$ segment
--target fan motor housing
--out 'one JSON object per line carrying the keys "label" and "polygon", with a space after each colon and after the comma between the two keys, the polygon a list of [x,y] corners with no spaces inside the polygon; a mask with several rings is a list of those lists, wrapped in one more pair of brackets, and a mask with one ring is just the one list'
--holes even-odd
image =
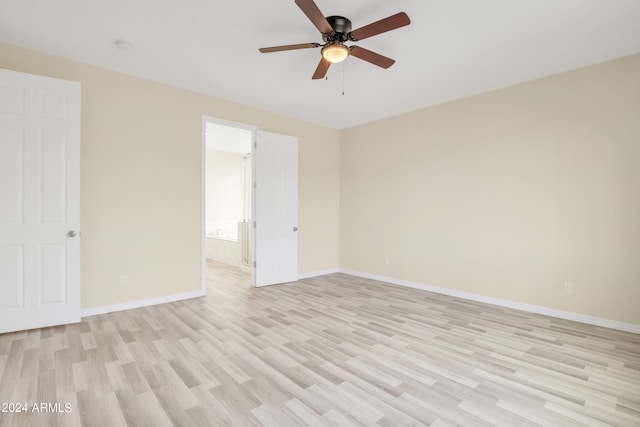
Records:
{"label": "fan motor housing", "polygon": [[340,16],[327,16],[326,19],[334,30],[334,34],[323,34],[323,38],[325,42],[329,42],[336,41],[344,42],[348,40],[348,35],[351,31],[352,27],[351,21],[347,18]]}

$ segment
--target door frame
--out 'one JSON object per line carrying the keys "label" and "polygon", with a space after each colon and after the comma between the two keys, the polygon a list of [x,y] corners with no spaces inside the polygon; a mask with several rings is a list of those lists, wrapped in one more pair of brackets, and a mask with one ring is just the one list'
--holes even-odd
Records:
{"label": "door frame", "polygon": [[[251,149],[252,154],[250,157],[251,177],[253,182],[255,175],[255,157],[253,153],[255,146],[257,132],[259,128],[248,124],[227,120],[205,115],[202,115],[202,124],[201,171],[201,261],[201,284],[203,293],[206,294],[206,193],[206,163],[207,143],[206,127],[207,123],[211,123],[251,131],[252,136]],[[250,233],[249,249],[250,253],[250,285],[255,287],[255,231]],[[250,226],[251,228],[255,217],[255,189],[253,183],[250,186],[251,211]]]}

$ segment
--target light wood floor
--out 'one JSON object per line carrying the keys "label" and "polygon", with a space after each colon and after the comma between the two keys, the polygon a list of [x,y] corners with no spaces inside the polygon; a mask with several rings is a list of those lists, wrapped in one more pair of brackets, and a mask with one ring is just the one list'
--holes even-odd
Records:
{"label": "light wood floor", "polygon": [[28,403],[49,403],[70,404],[70,413],[0,413],[0,426],[43,425],[225,426],[424,425],[574,426],[640,426],[640,336],[622,332],[500,308],[340,274],[334,274],[285,285],[256,289],[248,287],[248,277],[234,268],[217,265],[209,271],[209,294],[203,298],[85,318],[81,324],[0,335],[0,402]]}

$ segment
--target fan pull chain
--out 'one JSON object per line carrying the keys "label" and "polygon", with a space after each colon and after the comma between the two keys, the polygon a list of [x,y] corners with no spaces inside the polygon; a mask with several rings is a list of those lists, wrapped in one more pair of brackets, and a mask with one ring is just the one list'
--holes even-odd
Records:
{"label": "fan pull chain", "polygon": [[[345,93],[345,69],[346,67],[344,63],[342,65],[342,94],[344,97]],[[325,81],[328,81],[328,76],[325,76]]]}

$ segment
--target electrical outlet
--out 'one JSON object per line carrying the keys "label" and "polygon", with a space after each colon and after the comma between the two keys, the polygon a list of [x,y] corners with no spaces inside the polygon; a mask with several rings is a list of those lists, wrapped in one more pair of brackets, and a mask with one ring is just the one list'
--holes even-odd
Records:
{"label": "electrical outlet", "polygon": [[384,261],[385,265],[389,265],[390,263],[390,258],[389,256],[385,256],[385,257]]}
{"label": "electrical outlet", "polygon": [[126,274],[124,274],[119,276],[119,282],[120,286],[127,286],[128,282],[128,278]]}
{"label": "electrical outlet", "polygon": [[569,282],[565,282],[563,288],[564,293],[567,294],[572,294],[573,292],[573,284]]}

